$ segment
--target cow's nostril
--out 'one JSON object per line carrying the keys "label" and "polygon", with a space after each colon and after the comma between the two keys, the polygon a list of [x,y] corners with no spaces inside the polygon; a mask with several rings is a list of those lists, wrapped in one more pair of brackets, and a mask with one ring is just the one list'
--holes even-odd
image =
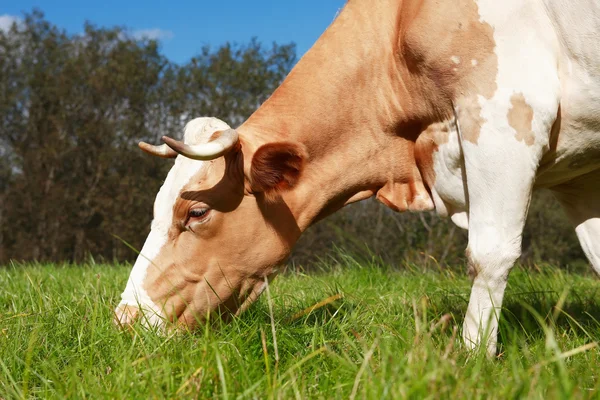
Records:
{"label": "cow's nostril", "polygon": [[136,319],[138,318],[139,314],[139,308],[135,306],[120,304],[115,311],[115,315],[113,321],[118,327],[123,328],[133,324]]}

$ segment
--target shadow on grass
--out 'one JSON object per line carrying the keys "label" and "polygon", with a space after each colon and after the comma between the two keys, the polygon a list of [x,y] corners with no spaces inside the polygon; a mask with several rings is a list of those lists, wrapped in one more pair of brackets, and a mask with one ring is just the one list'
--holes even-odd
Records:
{"label": "shadow on grass", "polygon": [[[277,307],[275,318],[278,325],[282,325],[287,327],[312,326],[322,326],[327,324],[334,318],[353,318],[354,311],[358,305],[346,298],[341,298],[314,309],[310,309],[314,304],[318,304],[318,301],[310,302],[311,301],[303,302],[297,306]],[[261,324],[270,324],[269,308],[266,304],[254,304],[237,319],[243,321],[249,324],[257,322]]]}
{"label": "shadow on grass", "polygon": [[[600,340],[597,333],[600,329],[600,295],[595,291],[587,292],[583,294],[573,291],[568,294],[560,306],[560,293],[553,291],[542,291],[522,294],[516,293],[507,293],[501,313],[498,340],[499,345],[512,343],[521,338],[532,341],[546,338],[546,329],[551,328],[558,332],[579,336],[587,336],[588,340],[596,341]],[[455,324],[461,328],[467,310],[468,298],[458,295],[434,298],[428,308],[428,317],[430,321],[437,319],[443,314],[450,314]]]}
{"label": "shadow on grass", "polygon": [[[520,301],[508,301],[502,311],[500,331],[500,342],[504,338],[509,339],[515,335],[525,335],[536,338],[545,336],[545,328],[549,326],[559,330],[587,336],[592,340],[598,340],[598,337],[593,337],[589,332],[596,332],[600,326],[600,304],[592,298],[576,298],[566,302],[558,309],[559,295]],[[574,297],[575,293],[571,293],[569,297]]]}
{"label": "shadow on grass", "polygon": [[[597,333],[600,329],[600,284],[598,290],[586,285],[579,290],[574,288],[561,301],[561,292],[546,287],[524,292],[513,291],[506,294],[500,322],[499,345],[504,346],[526,341],[530,343],[545,339],[548,327],[553,328],[557,334],[585,338],[590,341],[600,340]],[[278,326],[295,329],[311,329],[325,326],[338,320],[351,327],[355,324],[357,332],[363,330],[367,324],[375,325],[380,318],[391,320],[399,313],[413,315],[413,310],[410,304],[399,303],[384,310],[379,309],[371,315],[370,305],[351,295],[346,296],[311,310],[322,298],[307,299],[288,306],[277,306],[275,319]],[[468,291],[460,288],[455,291],[433,294],[427,297],[426,315],[427,324],[438,320],[447,313],[452,316],[452,324],[461,327],[467,307],[468,299]],[[264,303],[255,305],[240,317],[248,325],[255,323],[269,325],[270,321],[268,306]],[[447,330],[444,335],[451,336],[451,330]],[[404,323],[414,323],[410,317]]]}

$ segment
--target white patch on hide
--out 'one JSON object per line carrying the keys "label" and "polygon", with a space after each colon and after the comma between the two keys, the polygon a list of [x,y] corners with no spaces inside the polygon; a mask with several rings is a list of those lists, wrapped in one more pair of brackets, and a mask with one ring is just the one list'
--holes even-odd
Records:
{"label": "white patch on hide", "polygon": [[[209,163],[195,160],[179,155],[175,161],[156,197],[154,208],[154,218],[151,225],[151,230],[133,267],[125,289],[121,296],[122,300],[119,306],[128,305],[138,307],[144,314],[144,323],[151,326],[160,326],[164,315],[160,307],[154,303],[143,286],[149,267],[162,268],[162,266],[152,263],[168,240],[168,233],[173,223],[173,211],[175,203],[181,191],[197,173]],[[214,132],[231,128],[226,123],[215,118],[196,118],[188,123],[185,128],[184,142],[188,144],[198,144],[207,142]]]}

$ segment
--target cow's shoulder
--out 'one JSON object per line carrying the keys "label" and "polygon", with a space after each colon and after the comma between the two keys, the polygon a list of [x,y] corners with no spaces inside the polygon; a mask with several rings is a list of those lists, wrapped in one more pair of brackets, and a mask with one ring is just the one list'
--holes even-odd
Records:
{"label": "cow's shoulder", "polygon": [[488,98],[492,97],[496,89],[496,79],[498,68],[498,60],[495,51],[496,46],[493,27],[488,23],[481,20],[477,3],[473,0],[447,1],[423,0],[413,18],[406,22],[407,26],[400,40],[401,52],[409,69],[413,73],[422,76],[432,84],[444,91],[447,96],[453,98],[466,92],[476,93]]}

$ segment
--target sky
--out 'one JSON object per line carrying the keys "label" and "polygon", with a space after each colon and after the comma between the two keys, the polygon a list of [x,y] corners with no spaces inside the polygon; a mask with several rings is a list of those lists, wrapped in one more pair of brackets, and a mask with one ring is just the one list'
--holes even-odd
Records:
{"label": "sky", "polygon": [[343,7],[345,0],[218,0],[214,1],[200,0],[195,1],[117,0],[87,1],[81,0],[0,0],[0,29],[5,29],[12,21],[21,19],[25,12],[30,12],[35,8],[40,9],[49,21],[73,34],[83,31],[84,22],[88,21],[97,26],[109,27],[116,26],[127,27],[131,34],[138,37],[143,36],[160,40],[162,52],[171,60],[178,63],[186,62],[205,45],[218,46],[228,41],[242,44],[246,43],[253,37],[270,46],[273,41],[282,44],[296,42],[298,58],[307,51],[332,21],[339,9]]}

